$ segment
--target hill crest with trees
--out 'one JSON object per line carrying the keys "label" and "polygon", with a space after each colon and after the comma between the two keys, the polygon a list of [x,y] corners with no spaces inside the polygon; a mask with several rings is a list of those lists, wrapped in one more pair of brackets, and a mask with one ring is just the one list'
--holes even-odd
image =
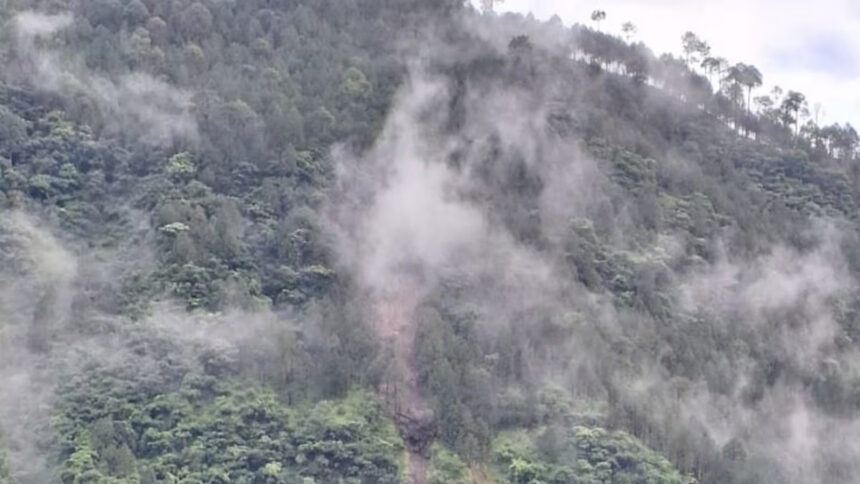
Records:
{"label": "hill crest with trees", "polygon": [[[455,0],[318,0],[242,1],[84,0],[67,4],[37,0],[8,0],[0,9],[0,232],[0,464],[0,483],[374,482],[636,483],[855,482],[860,473],[852,443],[859,436],[860,384],[857,361],[860,333],[857,132],[849,125],[820,126],[801,92],[758,93],[765,75],[749,64],[725,62],[692,32],[679,39],[679,55],[656,55],[635,38],[635,24],[627,22],[620,38],[602,31],[603,10],[590,16],[595,28],[492,12],[493,1],[480,12]],[[402,406],[421,408],[418,430],[405,428]]]}

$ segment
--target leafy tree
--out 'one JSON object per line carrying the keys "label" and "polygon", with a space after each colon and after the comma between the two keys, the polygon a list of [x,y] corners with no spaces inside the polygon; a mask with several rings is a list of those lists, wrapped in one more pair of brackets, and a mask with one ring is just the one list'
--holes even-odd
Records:
{"label": "leafy tree", "polygon": [[631,22],[627,21],[622,26],[622,32],[627,42],[630,42],[631,38],[636,34],[637,30],[636,26]]}
{"label": "leafy tree", "polygon": [[744,86],[747,81],[747,65],[740,63],[729,68],[726,72],[724,80],[724,92],[731,101],[734,106],[734,111],[735,125],[740,128],[741,115],[743,108],[744,100],[742,91]]}
{"label": "leafy tree", "polygon": [[606,19],[606,12],[602,10],[596,10],[592,12],[590,17],[593,22],[597,25],[597,29],[600,30],[600,23],[604,20]]}
{"label": "leafy tree", "polygon": [[27,124],[25,120],[21,118],[5,106],[0,105],[0,156],[8,156],[16,155],[23,146],[27,139]]}
{"label": "leafy tree", "polygon": [[775,105],[773,100],[770,96],[764,95],[762,96],[758,96],[753,99],[754,104],[757,106],[758,113],[766,114],[772,111]]}
{"label": "leafy tree", "polygon": [[175,181],[184,182],[190,181],[196,173],[196,167],[190,154],[185,152],[172,156],[168,161],[165,168],[167,174]]}
{"label": "leafy tree", "polygon": [[92,26],[97,27],[101,26],[111,30],[117,29],[120,25],[123,14],[123,7],[118,0],[95,0],[87,3],[86,10],[87,17]]}
{"label": "leafy tree", "polygon": [[502,3],[505,1],[503,0],[481,0],[481,7],[484,12],[492,12],[496,3]]}
{"label": "leafy tree", "polygon": [[[136,480],[142,477],[137,469],[145,469],[144,474],[160,479],[172,475],[194,480],[246,482],[281,482],[290,475],[327,482],[345,479],[360,482],[399,483],[397,455],[403,445],[391,422],[384,418],[370,395],[357,393],[341,401],[321,402],[313,408],[290,410],[280,403],[271,392],[257,389],[240,390],[234,385],[206,375],[186,375],[178,391],[153,394],[141,404],[134,393],[143,390],[116,376],[88,397],[75,390],[65,394],[60,421],[64,439],[76,431],[78,436],[66,444],[61,481],[71,483],[107,478]],[[125,442],[136,448],[133,454]]]}
{"label": "leafy tree", "polygon": [[528,36],[523,35],[519,35],[511,39],[508,46],[509,50],[513,52],[530,52],[533,48],[532,43]]}
{"label": "leafy tree", "polygon": [[132,0],[123,8],[123,18],[129,25],[134,26],[140,25],[147,21],[150,17],[150,12],[144,3],[140,0]]}
{"label": "leafy tree", "polygon": [[460,484],[467,484],[472,482],[469,475],[469,468],[458,456],[447,449],[442,445],[438,443],[434,443],[430,449],[430,466],[428,471],[427,480],[428,484],[443,484],[447,483]]}
{"label": "leafy tree", "polygon": [[685,61],[688,66],[692,66],[696,65],[702,60],[706,58],[710,55],[710,46],[704,41],[699,38],[695,33],[687,31],[681,38],[682,44],[682,49],[685,57]]}
{"label": "leafy tree", "polygon": [[153,45],[163,49],[168,46],[168,27],[166,22],[158,16],[149,18],[146,22],[145,27]]}
{"label": "leafy tree", "polygon": [[[722,79],[722,74],[730,68],[727,60],[721,57],[706,56],[701,63],[701,67],[709,74],[709,80],[713,85],[713,75],[716,74],[718,79]],[[719,86],[717,86],[717,90],[719,90]]]}
{"label": "leafy tree", "polygon": [[801,115],[806,108],[806,100],[805,95],[796,91],[789,90],[782,102],[780,106],[781,118],[786,126],[791,125],[795,125],[795,134],[799,136],[799,131],[800,125],[799,120]]}
{"label": "leafy tree", "polygon": [[212,30],[213,26],[213,16],[207,7],[199,2],[194,2],[185,9],[181,15],[181,30],[182,34],[187,40],[200,41],[208,37]]}
{"label": "leafy tree", "polygon": [[739,69],[739,83],[747,88],[748,92],[747,101],[747,106],[748,114],[751,114],[752,95],[751,94],[753,89],[762,85],[763,80],[761,72],[753,65],[740,64],[736,67]]}
{"label": "leafy tree", "polygon": [[[502,433],[494,443],[494,460],[500,474],[504,476],[504,482],[513,484],[537,482],[620,482],[669,483],[683,484],[689,482],[666,461],[636,440],[623,433],[610,433],[601,428],[578,426],[571,428],[561,422],[555,427],[546,427],[532,435],[522,432]],[[545,441],[549,433],[558,433],[551,446]]]}

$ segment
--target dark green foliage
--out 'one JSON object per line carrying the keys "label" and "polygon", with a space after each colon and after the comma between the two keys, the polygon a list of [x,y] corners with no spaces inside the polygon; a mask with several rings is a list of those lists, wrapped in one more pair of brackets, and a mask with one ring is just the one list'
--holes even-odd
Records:
{"label": "dark green foliage", "polygon": [[440,303],[444,305],[444,312],[440,312],[438,306],[424,308],[418,318],[419,327],[415,342],[418,377],[423,387],[428,388],[433,398],[438,423],[440,440],[469,458],[478,459],[486,454],[491,436],[492,416],[490,410],[492,398],[489,375],[478,360],[479,355],[476,349],[475,314],[462,308],[462,302],[457,301],[456,296],[443,294]]}
{"label": "dark green foliage", "polygon": [[4,147],[0,154],[6,157],[10,157],[18,154],[26,140],[27,132],[27,125],[26,121],[18,116],[12,111],[4,106],[0,106],[0,146]]}
{"label": "dark green foliage", "polygon": [[[0,484],[9,484],[10,480],[9,471],[5,452],[2,446],[0,446]],[[2,440],[0,440],[0,444],[2,444]]]}
{"label": "dark green foliage", "polygon": [[[326,151],[334,140],[368,144],[376,134],[403,70],[394,61],[395,45],[387,41],[416,15],[429,14],[441,5],[417,12],[405,5],[382,9],[373,2],[348,2],[342,5],[285,3],[266,8],[253,3],[224,4],[151,2],[105,0],[71,5],[76,25],[55,46],[71,57],[83,52],[88,67],[113,78],[133,69],[169,80],[172,86],[197,92],[191,103],[201,139],[196,143],[179,142],[155,149],[114,133],[116,127],[97,109],[87,108],[85,99],[34,97],[5,87],[0,96],[0,187],[3,205],[23,205],[28,200],[57,207],[60,216],[83,234],[115,228],[120,207],[144,211],[160,238],[159,267],[149,274],[139,274],[138,293],[129,299],[148,299],[166,294],[184,300],[189,308],[219,309],[238,301],[243,307],[261,304],[301,305],[324,294],[335,279],[317,221],[324,183],[330,172]],[[174,234],[159,230],[172,223],[183,223],[189,230]],[[49,113],[42,106],[57,105],[66,112]],[[102,138],[113,137],[125,150]]]}

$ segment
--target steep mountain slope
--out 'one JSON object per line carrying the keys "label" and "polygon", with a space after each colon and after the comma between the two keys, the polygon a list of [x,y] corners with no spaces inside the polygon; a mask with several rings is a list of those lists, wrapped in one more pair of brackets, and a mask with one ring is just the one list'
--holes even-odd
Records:
{"label": "steep mountain slope", "polygon": [[798,119],[745,107],[685,62],[583,27],[477,13],[455,2],[396,0],[189,2],[86,0],[66,6],[31,0],[0,5],[0,81],[0,378],[1,482],[649,482],[855,482],[858,477],[858,306],[857,145],[849,127],[799,129]]}

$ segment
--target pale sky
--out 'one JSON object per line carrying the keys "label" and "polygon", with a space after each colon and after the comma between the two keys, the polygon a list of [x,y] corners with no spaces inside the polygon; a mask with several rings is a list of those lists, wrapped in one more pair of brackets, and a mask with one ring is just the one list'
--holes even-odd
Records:
{"label": "pale sky", "polygon": [[644,41],[658,55],[664,52],[680,54],[680,36],[689,29],[711,44],[713,55],[725,57],[732,63],[741,62],[756,65],[764,75],[763,93],[776,84],[785,90],[792,89],[805,93],[812,111],[814,103],[821,103],[823,111],[821,123],[850,122],[860,130],[860,0],[507,0],[495,7],[497,11],[531,12],[538,18],[544,20],[557,13],[566,26],[576,22],[590,25],[590,13],[596,9],[605,10],[607,17],[600,30],[620,34],[621,25],[628,20],[638,27],[637,39]]}

